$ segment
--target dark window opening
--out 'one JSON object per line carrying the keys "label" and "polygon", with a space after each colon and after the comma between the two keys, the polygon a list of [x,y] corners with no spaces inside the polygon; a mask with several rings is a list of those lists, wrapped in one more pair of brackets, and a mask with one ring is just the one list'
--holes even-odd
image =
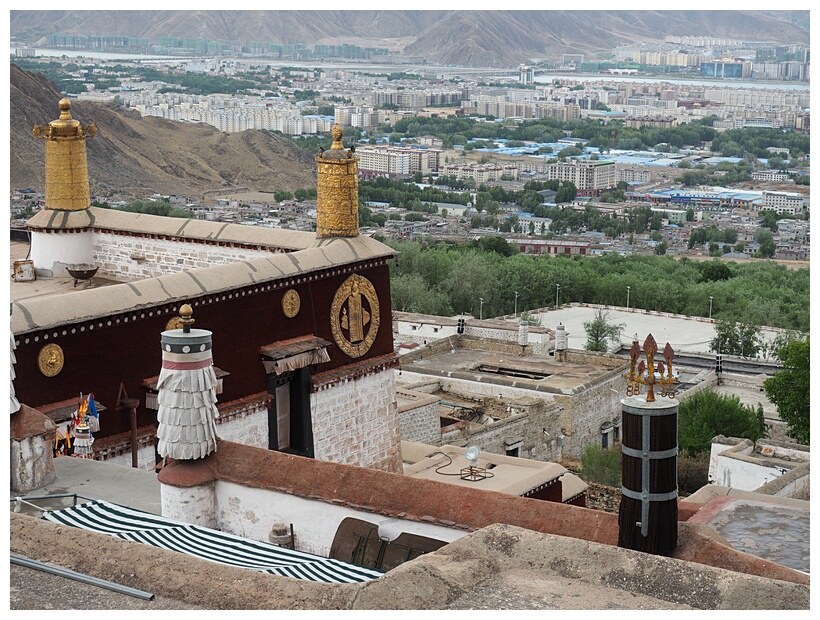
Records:
{"label": "dark window opening", "polygon": [[310,368],[306,367],[278,375],[268,375],[268,393],[272,394],[273,398],[269,406],[268,424],[269,428],[269,449],[305,456],[312,458],[314,454],[310,405]]}

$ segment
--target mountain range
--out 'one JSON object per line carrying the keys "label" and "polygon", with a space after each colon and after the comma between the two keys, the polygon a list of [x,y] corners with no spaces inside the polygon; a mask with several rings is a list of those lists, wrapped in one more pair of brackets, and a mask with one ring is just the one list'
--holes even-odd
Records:
{"label": "mountain range", "polygon": [[228,40],[339,45],[343,43],[386,48],[410,56],[421,56],[431,63],[460,65],[467,67],[515,67],[519,64],[557,57],[564,53],[606,52],[617,46],[661,41],[668,35],[710,36],[751,41],[809,44],[809,11],[680,10],[674,11],[586,10],[582,11],[526,10],[502,11],[337,11],[333,10],[257,11],[168,10],[152,11],[117,10],[113,11],[45,10],[46,11],[10,11],[10,34],[18,42],[45,47],[51,33],[86,35],[91,34],[139,37],[157,41],[161,37],[196,38],[207,40]]}
{"label": "mountain range", "polygon": [[[103,197],[130,196],[140,197],[151,193],[197,195],[210,190],[245,187],[260,191],[294,190],[316,186],[316,166],[312,155],[282,136],[258,130],[228,134],[206,124],[189,124],[153,117],[141,117],[137,112],[116,106],[84,101],[72,101],[71,115],[84,125],[94,122],[98,130],[96,136],[87,140],[87,156],[92,194]],[[10,70],[10,181],[12,187],[45,190],[45,144],[33,136],[34,124],[45,125],[59,117],[58,103],[63,96],[56,87],[42,75],[25,71],[12,63]]]}

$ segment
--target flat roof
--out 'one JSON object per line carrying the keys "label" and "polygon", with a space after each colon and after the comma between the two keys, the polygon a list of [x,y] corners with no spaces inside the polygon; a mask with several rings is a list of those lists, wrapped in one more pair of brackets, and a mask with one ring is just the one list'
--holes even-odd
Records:
{"label": "flat roof", "polygon": [[584,492],[588,486],[585,482],[558,463],[532,460],[485,452],[479,454],[477,467],[484,468],[489,477],[474,480],[461,478],[461,469],[469,467],[469,461],[465,457],[466,448],[447,444],[439,447],[405,441],[401,441],[402,458],[405,462],[404,473],[408,477],[428,479],[476,489],[495,491],[522,496],[555,483],[560,479],[562,484],[562,501],[567,501]]}
{"label": "flat roof", "polygon": [[[611,374],[623,372],[621,366],[611,367],[564,362],[556,362],[552,356],[529,355],[524,357],[514,353],[509,354],[495,351],[466,348],[455,348],[447,352],[425,354],[424,359],[412,360],[402,357],[401,366],[403,371],[462,379],[553,394],[570,395]],[[629,362],[625,358],[624,366]]]}

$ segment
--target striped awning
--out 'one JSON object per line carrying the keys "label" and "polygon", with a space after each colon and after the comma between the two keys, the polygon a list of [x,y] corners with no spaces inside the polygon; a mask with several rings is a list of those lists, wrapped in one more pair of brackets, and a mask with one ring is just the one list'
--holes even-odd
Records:
{"label": "striped awning", "polygon": [[368,581],[383,575],[380,571],[248,539],[129,508],[103,501],[96,500],[72,507],[43,513],[43,518],[53,522],[92,531],[181,553],[218,563],[292,578],[331,583],[351,583]]}

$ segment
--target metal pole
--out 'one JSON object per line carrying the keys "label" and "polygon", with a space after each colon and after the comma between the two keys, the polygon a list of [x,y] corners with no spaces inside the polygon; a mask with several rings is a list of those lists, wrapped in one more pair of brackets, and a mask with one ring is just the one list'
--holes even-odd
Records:
{"label": "metal pole", "polygon": [[557,311],[559,304],[559,294],[560,284],[556,284],[556,303],[555,307]]}
{"label": "metal pole", "polygon": [[480,298],[480,320],[483,320],[483,305],[484,301],[483,298]]}
{"label": "metal pole", "polygon": [[515,295],[514,316],[517,317],[517,301],[519,294],[516,290]]}
{"label": "metal pole", "polygon": [[630,306],[629,305],[630,287],[631,288],[628,284],[627,289],[627,310]]}
{"label": "metal pole", "polygon": [[711,295],[709,298],[710,303],[709,306],[709,318],[711,321],[712,311],[712,304],[713,298]]}
{"label": "metal pole", "polygon": [[14,564],[82,582],[85,583],[149,601],[154,599],[154,594],[139,590],[84,574],[50,565],[10,553],[10,558],[11,564]]}

